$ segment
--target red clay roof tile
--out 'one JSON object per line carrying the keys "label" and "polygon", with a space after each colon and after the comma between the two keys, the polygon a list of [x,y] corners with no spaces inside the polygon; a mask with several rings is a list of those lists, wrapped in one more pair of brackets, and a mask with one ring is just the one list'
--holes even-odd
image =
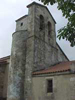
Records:
{"label": "red clay roof tile", "polygon": [[0,63],[2,64],[7,63],[7,59],[9,59],[11,57],[9,56],[1,58],[0,59]]}
{"label": "red clay roof tile", "polygon": [[[61,72],[70,70],[70,65],[71,65],[73,61],[66,61],[68,62],[63,62],[58,64],[54,66],[51,66],[50,68],[43,70],[31,73],[34,75],[43,74],[53,73],[57,72]],[[74,60],[74,62],[75,62],[75,61]]]}

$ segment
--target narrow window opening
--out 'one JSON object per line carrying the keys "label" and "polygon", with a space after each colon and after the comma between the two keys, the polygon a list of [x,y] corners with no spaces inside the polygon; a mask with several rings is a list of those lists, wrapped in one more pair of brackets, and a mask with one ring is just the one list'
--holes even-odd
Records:
{"label": "narrow window opening", "polygon": [[40,30],[43,30],[44,28],[44,18],[41,14],[40,16]]}
{"label": "narrow window opening", "polygon": [[50,38],[51,34],[51,24],[52,23],[48,22],[48,35]]}
{"label": "narrow window opening", "polygon": [[23,26],[23,23],[21,23],[21,26]]}
{"label": "narrow window opening", "polygon": [[51,79],[49,80],[47,80],[47,93],[52,93],[53,91],[53,80]]}

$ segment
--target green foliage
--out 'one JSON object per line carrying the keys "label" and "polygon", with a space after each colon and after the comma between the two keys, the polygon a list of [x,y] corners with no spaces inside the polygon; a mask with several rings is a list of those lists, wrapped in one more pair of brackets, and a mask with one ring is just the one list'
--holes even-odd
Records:
{"label": "green foliage", "polygon": [[67,25],[62,28],[59,30],[58,31],[58,36],[57,36],[60,40],[62,38],[68,40],[73,48],[74,45],[75,47],[75,0],[39,0],[41,1],[45,4],[49,4],[54,5],[52,4],[58,3],[58,8],[57,6],[58,10],[61,10],[63,14],[63,17],[64,15],[66,19],[67,17],[68,21]]}

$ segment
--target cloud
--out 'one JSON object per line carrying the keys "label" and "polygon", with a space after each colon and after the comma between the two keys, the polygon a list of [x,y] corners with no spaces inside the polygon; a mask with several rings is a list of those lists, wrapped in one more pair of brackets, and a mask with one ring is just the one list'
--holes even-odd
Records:
{"label": "cloud", "polygon": [[16,2],[17,4],[17,0],[6,0],[7,2],[15,4]]}

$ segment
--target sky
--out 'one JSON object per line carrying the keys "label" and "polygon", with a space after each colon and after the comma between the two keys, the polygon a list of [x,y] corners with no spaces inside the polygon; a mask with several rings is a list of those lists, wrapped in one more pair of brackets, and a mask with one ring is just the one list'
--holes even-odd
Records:
{"label": "sky", "polygon": [[[40,1],[36,0],[1,0],[0,5],[0,58],[3,57],[10,55],[11,53],[12,38],[12,34],[14,33],[16,28],[16,24],[15,20],[16,20],[21,17],[27,14],[28,14],[28,8],[26,6],[32,2],[35,1],[42,4]],[[67,24],[67,19],[66,19],[62,16],[62,12],[57,9],[57,4],[52,5],[54,6],[49,5],[47,6],[52,15],[56,21],[57,25],[56,23],[56,33],[57,35],[57,30],[58,30]],[[66,55],[69,59],[70,60],[75,60],[75,47],[70,47],[70,43],[68,41],[64,40],[58,40],[57,38],[57,42]]]}

